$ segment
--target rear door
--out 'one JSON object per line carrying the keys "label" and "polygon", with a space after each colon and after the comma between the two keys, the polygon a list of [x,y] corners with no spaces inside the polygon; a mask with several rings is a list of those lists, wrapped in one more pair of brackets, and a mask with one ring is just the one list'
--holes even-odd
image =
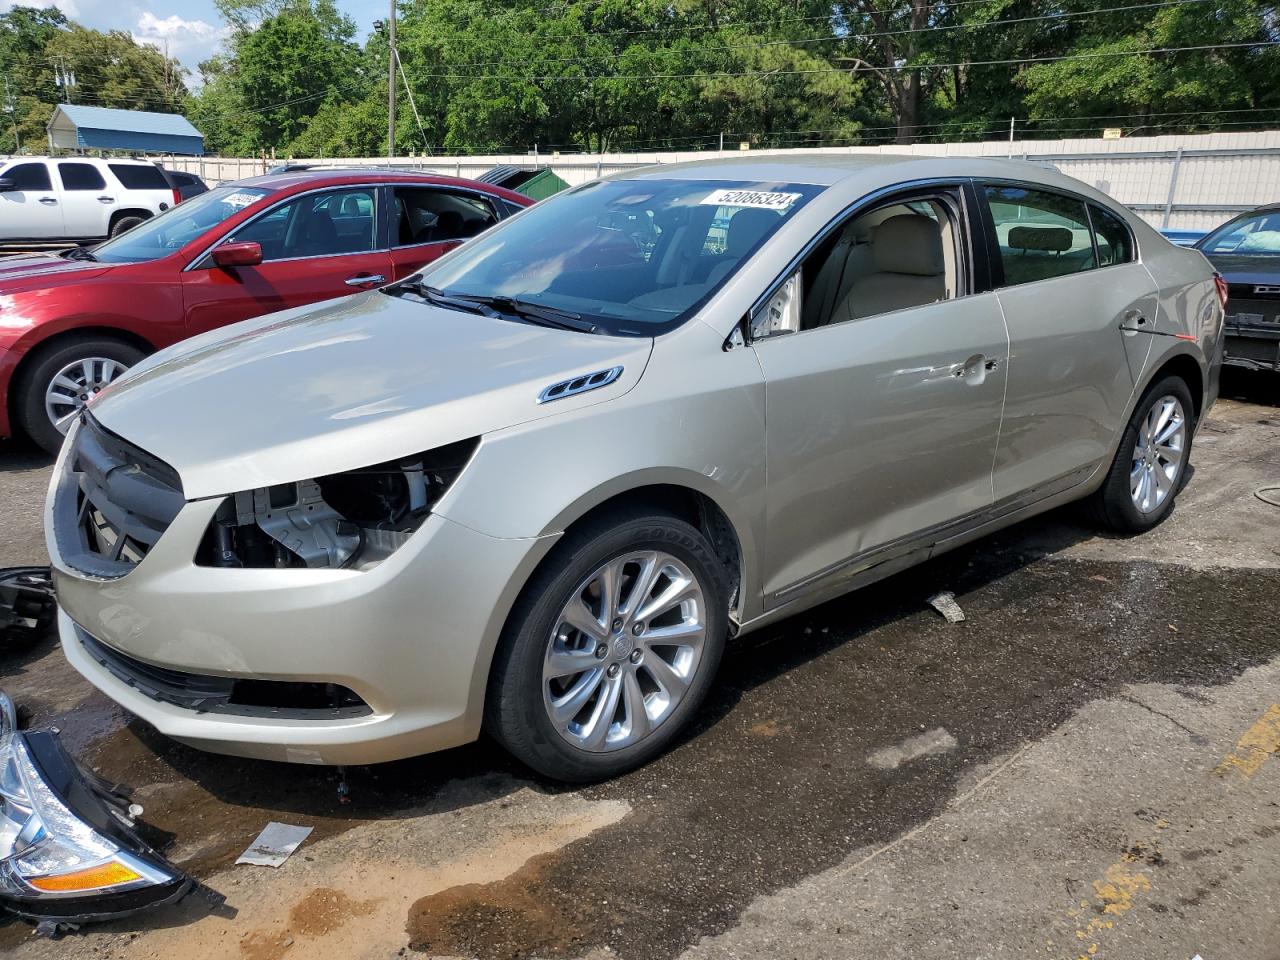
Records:
{"label": "rear door", "polygon": [[120,184],[114,191],[116,209],[146,210],[155,216],[174,204],[173,190],[159,167],[147,162],[114,162],[108,164],[109,175]]}
{"label": "rear door", "polygon": [[56,165],[58,177],[61,185],[64,229],[69,237],[103,237],[107,235],[111,215],[117,200],[118,187],[113,183],[109,185],[98,165],[81,161],[58,161]]}
{"label": "rear door", "polygon": [[470,238],[486,230],[498,221],[499,213],[492,199],[476,193],[427,185],[396,185],[388,188],[391,199],[390,216],[392,276],[397,280],[409,275]]}
{"label": "rear door", "polygon": [[254,267],[220,268],[205,254],[182,274],[189,333],[194,334],[259,315],[371,289],[390,280],[391,262],[386,249],[378,249],[378,187],[363,185],[313,192],[287,199],[237,228],[220,242],[251,241],[261,244],[264,262]]}
{"label": "rear door", "polygon": [[1081,197],[1031,184],[987,183],[977,190],[986,203],[994,279],[1010,337],[1010,356],[1003,422],[993,478],[995,501],[1045,496],[1077,484],[1113,455],[1113,443],[1151,343],[1149,334],[1136,332],[1154,322],[1156,301],[1153,282],[1143,266],[1135,260],[1132,239],[1123,223],[1107,226],[1103,244],[1096,243],[1088,203]]}
{"label": "rear door", "polygon": [[60,238],[65,236],[60,190],[56,186],[48,164],[41,160],[16,162],[0,172],[0,177],[13,181],[13,189],[0,192],[0,239],[29,239]]}

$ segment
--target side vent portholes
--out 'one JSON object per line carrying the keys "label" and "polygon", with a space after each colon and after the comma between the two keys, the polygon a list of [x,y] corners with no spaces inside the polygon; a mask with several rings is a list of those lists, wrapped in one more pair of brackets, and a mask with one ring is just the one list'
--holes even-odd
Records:
{"label": "side vent portholes", "polygon": [[620,377],[624,369],[621,365],[612,368],[591,373],[558,382],[543,389],[536,400],[539,404],[561,399],[586,392],[612,383]]}

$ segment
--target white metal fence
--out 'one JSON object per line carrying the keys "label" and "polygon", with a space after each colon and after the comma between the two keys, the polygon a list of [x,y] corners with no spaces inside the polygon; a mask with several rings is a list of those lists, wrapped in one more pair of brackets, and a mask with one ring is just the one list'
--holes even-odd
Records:
{"label": "white metal fence", "polygon": [[[812,148],[755,152],[759,153],[880,154],[926,156],[987,156],[1010,157],[1048,164],[1099,189],[1133,209],[1156,227],[1205,231],[1237,213],[1280,198],[1280,131],[1130,138],[1115,140],[1096,139],[997,141],[899,146]],[[738,151],[705,151],[591,155],[533,154],[455,157],[378,157],[296,160],[317,165],[370,165],[429,170],[459,177],[475,177],[497,165],[549,168],[571,185],[627,169],[656,164],[731,155]],[[262,174],[279,161],[253,158],[175,158],[166,159],[166,165],[200,174],[210,185]]]}

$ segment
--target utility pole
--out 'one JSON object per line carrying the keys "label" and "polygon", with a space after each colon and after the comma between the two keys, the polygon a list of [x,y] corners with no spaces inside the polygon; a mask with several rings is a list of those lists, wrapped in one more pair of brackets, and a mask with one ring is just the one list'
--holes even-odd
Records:
{"label": "utility pole", "polygon": [[13,128],[14,142],[14,155],[19,154],[21,149],[20,138],[16,118],[16,104],[11,92],[7,73],[5,79],[5,102],[6,108],[10,116]]}
{"label": "utility pole", "polygon": [[387,152],[389,158],[395,156],[396,100],[396,71],[397,63],[396,40],[396,21],[397,17],[396,0],[390,0],[390,16],[388,22],[389,59],[388,68],[388,133]]}

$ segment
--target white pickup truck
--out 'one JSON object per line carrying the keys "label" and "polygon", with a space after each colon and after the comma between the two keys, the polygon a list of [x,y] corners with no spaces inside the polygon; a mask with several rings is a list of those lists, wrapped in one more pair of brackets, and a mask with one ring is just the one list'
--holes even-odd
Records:
{"label": "white pickup truck", "polygon": [[180,198],[159,167],[147,161],[120,159],[14,157],[0,162],[0,242],[27,240],[88,240],[114,236],[175,205]]}

